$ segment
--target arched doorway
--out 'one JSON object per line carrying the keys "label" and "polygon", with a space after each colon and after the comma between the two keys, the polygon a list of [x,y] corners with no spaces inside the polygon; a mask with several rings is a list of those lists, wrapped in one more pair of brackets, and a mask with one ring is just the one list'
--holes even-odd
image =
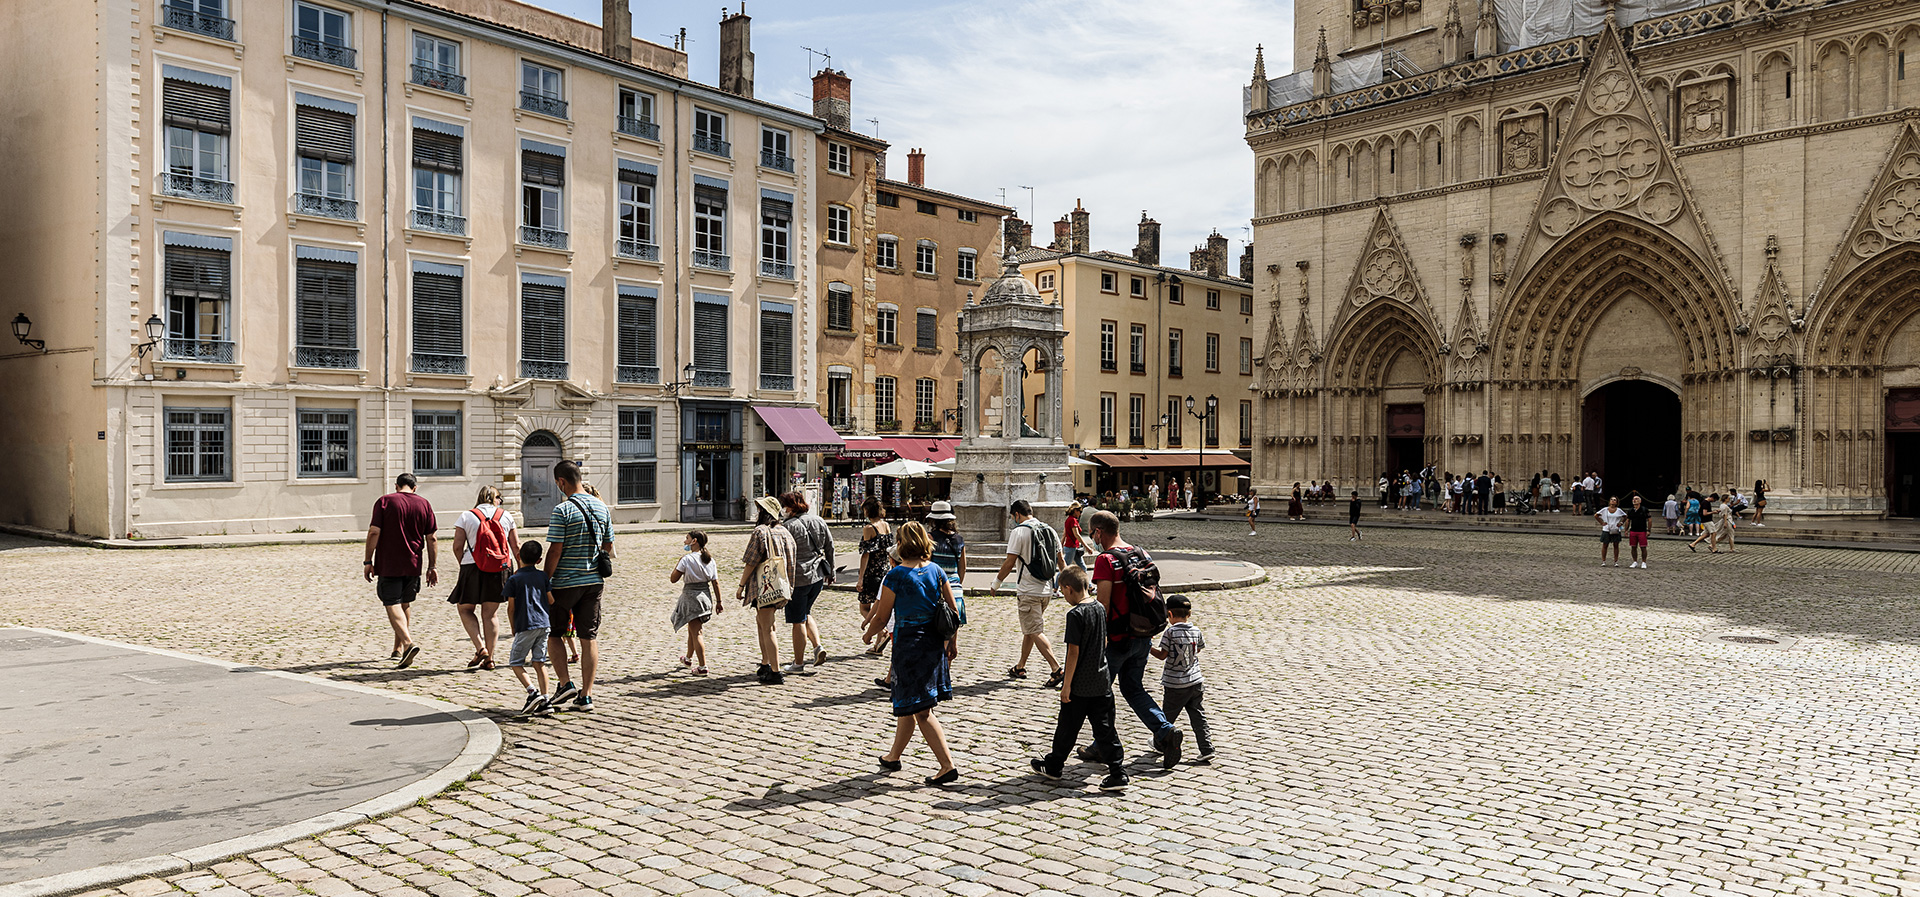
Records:
{"label": "arched doorway", "polygon": [[541,430],[530,434],[523,443],[521,454],[521,488],[522,500],[521,523],[526,526],[541,527],[546,525],[553,509],[560,499],[558,489],[553,477],[553,468],[563,458],[560,440],[550,431]]}
{"label": "arched doorway", "polygon": [[1681,480],[1681,407],[1679,394],[1658,382],[1643,380],[1618,380],[1591,391],[1582,402],[1582,470],[1600,473],[1605,495],[1622,497],[1623,507],[1630,492],[1639,491],[1650,507],[1658,507]]}

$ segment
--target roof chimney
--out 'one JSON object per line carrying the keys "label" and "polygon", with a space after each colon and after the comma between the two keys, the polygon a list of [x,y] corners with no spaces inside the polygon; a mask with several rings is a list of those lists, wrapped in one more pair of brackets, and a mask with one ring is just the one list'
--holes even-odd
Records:
{"label": "roof chimney", "polygon": [[908,172],[907,179],[909,184],[916,186],[924,186],[925,166],[925,155],[923,149],[915,148],[908,153]]}
{"label": "roof chimney", "polygon": [[1149,218],[1144,209],[1138,227],[1138,241],[1133,253],[1136,260],[1144,264],[1156,266],[1160,264],[1161,246],[1161,223]]}
{"label": "roof chimney", "polygon": [[1253,245],[1249,242],[1243,249],[1239,262],[1239,278],[1249,282],[1253,281]]}
{"label": "roof chimney", "polygon": [[850,79],[844,71],[824,69],[813,77],[813,115],[825,121],[829,127],[844,130],[851,130]]}
{"label": "roof chimney", "polygon": [[1208,250],[1204,247],[1197,247],[1189,252],[1189,270],[1198,273],[1205,273],[1208,265]]}
{"label": "roof chimney", "polygon": [[632,19],[629,0],[603,0],[603,16],[601,24],[602,54],[610,58],[622,62],[632,62]]}
{"label": "roof chimney", "polygon": [[1081,205],[1080,200],[1076,198],[1076,208],[1071,214],[1071,229],[1070,233],[1071,241],[1069,251],[1082,254],[1090,252],[1090,215]]}
{"label": "roof chimney", "polygon": [[1207,239],[1207,272],[1208,276],[1217,278],[1225,276],[1228,269],[1229,239],[1214,230]]}
{"label": "roof chimney", "polygon": [[1003,222],[1004,233],[1002,237],[1006,251],[1016,251],[1030,248],[1029,242],[1031,238],[1031,227],[1016,215],[1008,215]]}
{"label": "roof chimney", "polygon": [[1064,215],[1054,223],[1054,240],[1049,248],[1060,251],[1070,251],[1072,225],[1068,216]]}
{"label": "roof chimney", "polygon": [[724,92],[747,98],[753,97],[754,62],[750,46],[750,18],[745,12],[743,1],[739,13],[724,16],[720,23],[719,89]]}

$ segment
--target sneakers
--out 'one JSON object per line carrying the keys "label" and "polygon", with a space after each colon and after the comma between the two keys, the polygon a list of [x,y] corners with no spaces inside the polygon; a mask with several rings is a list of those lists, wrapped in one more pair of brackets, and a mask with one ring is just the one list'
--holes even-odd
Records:
{"label": "sneakers", "polygon": [[418,645],[409,645],[402,653],[396,665],[395,669],[405,669],[411,666],[420,652]]}
{"label": "sneakers", "polygon": [[1155,746],[1162,751],[1161,769],[1171,769],[1180,762],[1184,732],[1176,728],[1170,728],[1155,738]]}
{"label": "sneakers", "polygon": [[1115,792],[1125,790],[1130,783],[1130,779],[1124,772],[1114,771],[1107,775],[1099,785],[1099,790],[1106,792]]}
{"label": "sneakers", "polygon": [[1036,758],[1031,760],[1031,765],[1034,771],[1050,782],[1059,782],[1062,778],[1062,769],[1049,767],[1043,758]]}
{"label": "sneakers", "polygon": [[546,696],[537,691],[529,690],[521,712],[521,716],[530,716],[535,714],[546,707],[548,700]]}
{"label": "sneakers", "polygon": [[824,665],[828,658],[828,654],[823,647],[815,646],[813,653],[813,665],[818,666]]}
{"label": "sneakers", "polygon": [[758,668],[756,675],[759,682],[766,685],[776,685],[784,683],[784,674],[778,670],[776,670],[765,664],[761,664]]}
{"label": "sneakers", "polygon": [[796,662],[781,666],[781,673],[808,674],[808,668],[805,663],[800,662]]}
{"label": "sneakers", "polygon": [[594,708],[594,703],[590,696],[582,694],[574,699],[572,703],[568,709],[579,712],[592,712]]}
{"label": "sneakers", "polygon": [[1196,757],[1194,762],[1197,764],[1210,764],[1214,756],[1214,751],[1211,745],[1201,748],[1201,753]]}
{"label": "sneakers", "polygon": [[579,696],[581,691],[576,684],[571,681],[567,681],[556,688],[549,701],[550,705],[559,705],[566,701]]}

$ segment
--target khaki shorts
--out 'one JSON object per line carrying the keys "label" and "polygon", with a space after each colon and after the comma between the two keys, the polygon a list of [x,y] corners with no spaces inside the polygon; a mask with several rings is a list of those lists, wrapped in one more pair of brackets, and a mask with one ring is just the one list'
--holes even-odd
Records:
{"label": "khaki shorts", "polygon": [[1016,595],[1016,602],[1019,624],[1023,635],[1038,635],[1044,631],[1044,614],[1051,600],[1049,595]]}

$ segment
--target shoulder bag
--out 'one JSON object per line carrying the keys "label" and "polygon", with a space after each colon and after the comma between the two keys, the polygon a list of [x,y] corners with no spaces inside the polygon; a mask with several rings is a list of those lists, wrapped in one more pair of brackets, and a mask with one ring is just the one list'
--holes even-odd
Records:
{"label": "shoulder bag", "polygon": [[578,500],[579,493],[569,496],[568,502],[579,510],[594,540],[593,567],[597,575],[604,579],[612,577],[614,573],[611,557],[602,547],[611,541],[610,530],[602,539],[598,524],[586,505]]}

